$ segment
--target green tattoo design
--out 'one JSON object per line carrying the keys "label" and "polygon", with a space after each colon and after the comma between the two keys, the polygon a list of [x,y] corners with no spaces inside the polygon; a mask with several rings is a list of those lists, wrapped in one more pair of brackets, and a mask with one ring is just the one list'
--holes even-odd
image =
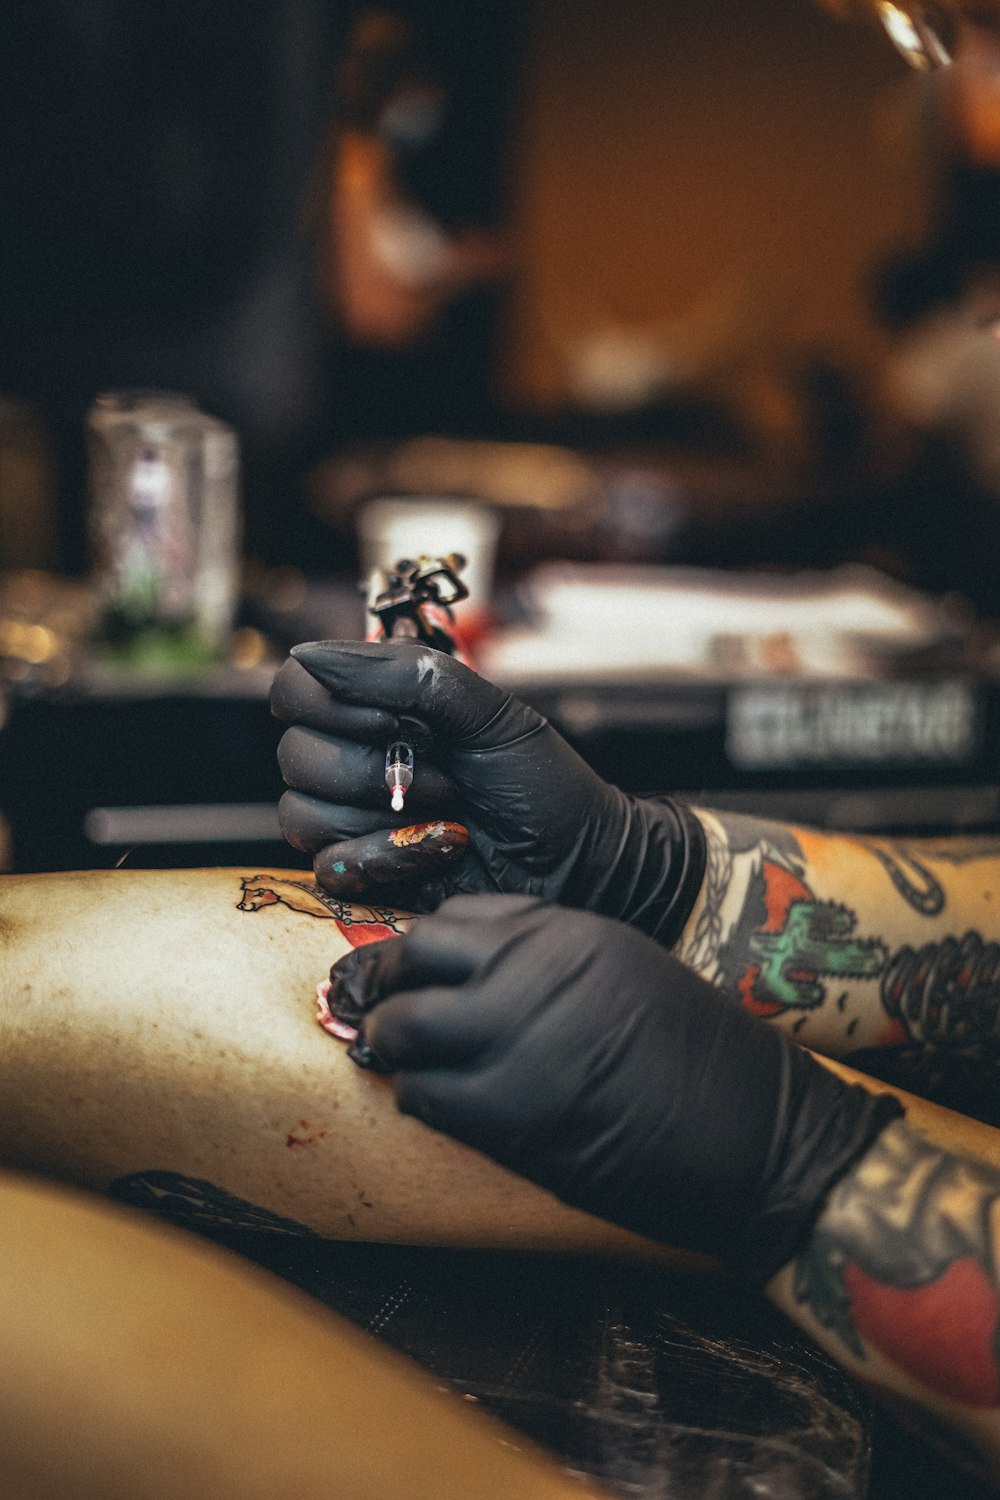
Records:
{"label": "green tattoo design", "polygon": [[767,1017],[792,1010],[809,1011],[821,1006],[827,998],[826,981],[873,980],[880,974],[887,960],[887,949],[879,939],[855,936],[856,915],[843,905],[817,900],[799,873],[764,856],[748,882],[741,911],[719,955],[720,982],[738,995],[747,1009]]}
{"label": "green tattoo design", "polygon": [[758,966],[758,982],[765,996],[785,1008],[813,1009],[821,1004],[827,995],[821,979],[870,979],[880,974],[886,959],[886,949],[878,940],[857,938],[852,935],[857,919],[845,907],[826,902],[813,902],[798,900],[789,907],[784,926],[776,932],[753,931],[748,937],[749,962]]}

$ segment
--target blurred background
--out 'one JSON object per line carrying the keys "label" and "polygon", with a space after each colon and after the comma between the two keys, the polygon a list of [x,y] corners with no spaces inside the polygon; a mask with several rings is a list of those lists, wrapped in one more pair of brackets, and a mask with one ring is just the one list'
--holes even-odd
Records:
{"label": "blurred background", "polygon": [[1000,553],[1000,102],[995,33],[983,26],[949,76],[910,71],[879,28],[809,0],[562,0],[411,0],[407,2],[35,0],[0,19],[0,868],[22,871],[117,864],[302,863],[279,842],[273,805],[281,789],[266,698],[272,672],[295,640],[366,633],[362,582],[372,563],[464,550],[473,596],[455,608],[482,668],[545,710],[602,773],[635,791],[673,790],[703,801],[871,832],[999,828],[996,576]]}

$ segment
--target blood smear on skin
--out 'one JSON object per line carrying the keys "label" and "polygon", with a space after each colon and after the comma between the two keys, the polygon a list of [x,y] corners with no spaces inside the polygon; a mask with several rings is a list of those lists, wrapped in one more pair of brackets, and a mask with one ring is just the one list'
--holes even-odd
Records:
{"label": "blood smear on skin", "polygon": [[[351,1044],[357,1037],[357,1029],[334,1016],[329,1005],[329,994],[332,982],[328,979],[318,984],[316,992],[316,1018],[322,1028],[337,1039]],[[336,926],[353,948],[383,941],[394,936],[393,929],[384,924],[375,922],[346,923],[336,920]]]}
{"label": "blood smear on skin", "polygon": [[353,1042],[357,1036],[357,1029],[350,1026],[333,1015],[329,1005],[329,994],[332,982],[328,979],[318,984],[316,992],[316,1018],[322,1028],[337,1039],[347,1043]]}

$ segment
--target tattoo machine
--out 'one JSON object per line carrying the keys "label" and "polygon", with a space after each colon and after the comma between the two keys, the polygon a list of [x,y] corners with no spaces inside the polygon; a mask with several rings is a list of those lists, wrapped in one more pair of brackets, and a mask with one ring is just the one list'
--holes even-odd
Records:
{"label": "tattoo machine", "polygon": [[[368,611],[374,618],[373,638],[406,639],[422,642],[447,654],[464,656],[455,632],[452,605],[468,597],[468,589],[458,576],[466,564],[462,554],[452,553],[439,557],[420,556],[415,560],[405,559],[398,561],[389,569],[375,568],[367,584]],[[394,813],[403,811],[405,794],[413,780],[414,754],[412,743],[399,739],[388,746],[385,763],[385,779]],[[414,718],[412,738],[429,737],[426,727]]]}

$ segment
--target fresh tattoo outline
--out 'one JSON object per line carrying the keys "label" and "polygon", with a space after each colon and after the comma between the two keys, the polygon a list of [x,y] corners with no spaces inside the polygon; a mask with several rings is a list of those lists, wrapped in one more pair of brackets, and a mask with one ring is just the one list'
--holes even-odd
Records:
{"label": "fresh tattoo outline", "polygon": [[400,915],[394,907],[346,901],[330,894],[312,880],[298,880],[272,874],[263,873],[241,877],[242,896],[236,907],[239,911],[256,912],[279,903],[294,911],[321,920],[334,920],[352,943],[368,941],[357,929],[376,928],[383,929],[376,936],[403,935],[409,926],[409,918]]}

